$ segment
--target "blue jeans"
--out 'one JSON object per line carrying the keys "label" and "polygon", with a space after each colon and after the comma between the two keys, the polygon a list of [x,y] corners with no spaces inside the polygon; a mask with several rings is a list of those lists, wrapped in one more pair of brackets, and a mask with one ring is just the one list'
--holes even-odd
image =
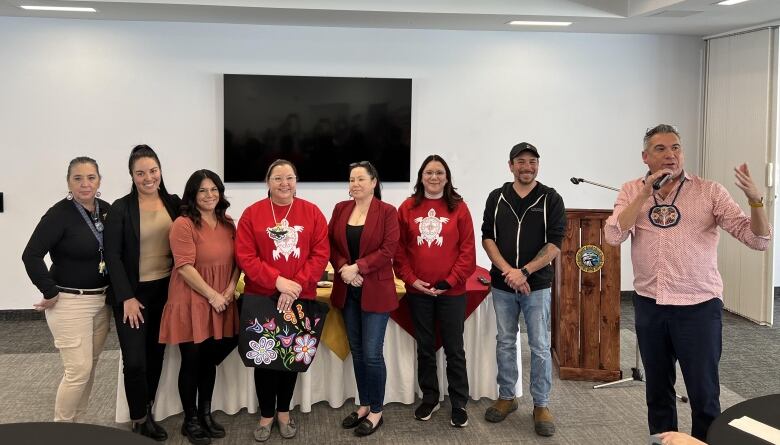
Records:
{"label": "blue jeans", "polygon": [[529,346],[531,353],[530,390],[535,406],[544,407],[548,406],[552,375],[551,342],[549,326],[550,318],[551,288],[533,291],[528,295],[500,290],[492,287],[492,293],[497,325],[497,341],[496,352],[498,373],[499,399],[513,399],[518,378],[517,355],[517,335],[519,327],[519,316],[522,311],[527,326]]}
{"label": "blue jeans", "polygon": [[383,346],[386,328],[390,316],[389,312],[384,313],[364,312],[361,308],[360,298],[348,294],[342,311],[351,352],[360,405],[370,407],[371,412],[378,413],[382,411],[385,391],[386,375],[386,369],[383,354]]}

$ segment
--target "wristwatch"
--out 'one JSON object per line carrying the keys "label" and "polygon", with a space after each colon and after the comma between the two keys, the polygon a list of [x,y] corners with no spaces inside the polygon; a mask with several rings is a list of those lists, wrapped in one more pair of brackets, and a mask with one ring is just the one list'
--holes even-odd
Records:
{"label": "wristwatch", "polygon": [[530,272],[525,268],[527,267],[522,267],[520,270],[526,278],[530,276]]}
{"label": "wristwatch", "polygon": [[764,197],[762,196],[759,200],[758,202],[755,202],[748,200],[749,206],[753,208],[760,208],[764,206]]}

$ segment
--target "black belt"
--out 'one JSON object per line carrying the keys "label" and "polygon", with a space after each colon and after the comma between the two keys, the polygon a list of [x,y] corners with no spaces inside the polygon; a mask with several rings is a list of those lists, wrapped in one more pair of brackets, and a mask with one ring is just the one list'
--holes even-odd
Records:
{"label": "black belt", "polygon": [[57,286],[60,292],[79,295],[101,295],[105,293],[107,288],[98,289],[92,290],[87,290]]}

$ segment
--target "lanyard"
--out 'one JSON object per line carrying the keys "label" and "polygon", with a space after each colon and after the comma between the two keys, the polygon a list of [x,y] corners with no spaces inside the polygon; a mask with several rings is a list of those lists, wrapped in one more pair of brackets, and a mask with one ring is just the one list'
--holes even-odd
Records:
{"label": "lanyard", "polygon": [[[683,175],[674,197],[672,201],[669,205],[670,206],[674,206],[674,204],[677,198],[686,179]],[[655,206],[659,206],[656,196],[655,192],[653,195],[654,203],[655,201]]]}
{"label": "lanyard", "polygon": [[99,201],[95,200],[95,218],[91,218],[88,216],[85,208],[74,200],[73,203],[79,212],[97,240],[99,245],[100,260],[98,270],[101,275],[106,275],[107,270],[103,255],[103,224],[100,220],[100,214]]}

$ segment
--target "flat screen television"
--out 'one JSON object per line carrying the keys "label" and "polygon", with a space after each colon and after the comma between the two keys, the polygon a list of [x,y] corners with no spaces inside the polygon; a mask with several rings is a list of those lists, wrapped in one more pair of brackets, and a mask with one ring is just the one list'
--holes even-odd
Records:
{"label": "flat screen television", "polygon": [[264,182],[268,164],[279,158],[290,160],[296,165],[300,182],[346,182],[348,178],[348,164],[368,159],[376,166],[381,180],[388,182],[406,182],[410,181],[411,79],[326,77],[224,74],[224,178],[226,182]]}

